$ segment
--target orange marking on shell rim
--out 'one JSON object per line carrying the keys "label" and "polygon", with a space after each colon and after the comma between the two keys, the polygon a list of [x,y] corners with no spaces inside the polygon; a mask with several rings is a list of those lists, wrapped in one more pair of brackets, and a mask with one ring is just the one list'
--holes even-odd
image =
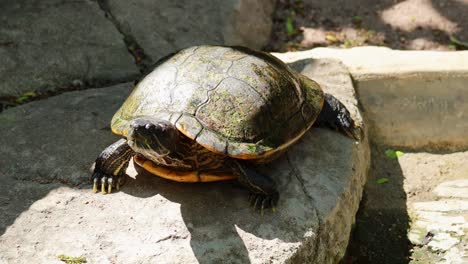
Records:
{"label": "orange marking on shell rim", "polygon": [[166,167],[156,165],[156,164],[151,161],[139,156],[135,155],[134,158],[135,163],[136,163],[147,171],[157,176],[170,180],[180,182],[211,182],[216,181],[231,180],[237,178],[235,175],[226,173],[215,173],[211,174],[208,172],[200,173],[196,171],[178,171],[166,168]]}

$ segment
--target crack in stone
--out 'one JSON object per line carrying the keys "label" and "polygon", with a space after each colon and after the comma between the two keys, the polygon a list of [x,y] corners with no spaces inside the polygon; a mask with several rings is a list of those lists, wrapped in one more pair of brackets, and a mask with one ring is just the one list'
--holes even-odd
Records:
{"label": "crack in stone", "polygon": [[315,216],[318,222],[318,227],[316,233],[316,238],[312,259],[313,264],[317,260],[319,247],[319,241],[321,233],[323,232],[322,227],[322,221],[320,217],[320,215],[316,206],[316,202],[314,198],[307,192],[304,182],[304,180],[302,177],[300,172],[291,160],[290,156],[289,158],[289,153],[286,153],[286,158],[289,165],[291,169],[291,174],[295,176],[295,177],[299,182],[303,191],[303,192],[308,199],[312,203],[314,211]]}
{"label": "crack in stone", "polygon": [[134,80],[134,76],[129,76],[131,77],[119,78],[112,80],[95,80],[79,80],[79,84],[75,84],[72,82],[58,86],[53,90],[40,91],[38,90],[32,91],[37,95],[29,98],[24,102],[17,102],[17,99],[21,96],[0,96],[0,114],[5,110],[18,106],[23,105],[36,101],[42,100],[68,92],[78,91],[93,88],[105,88],[113,86],[130,82]]}
{"label": "crack in stone", "polygon": [[302,190],[306,197],[314,204],[315,204],[315,200],[314,199],[307,191],[305,187],[303,177],[302,179],[301,174],[300,172],[292,162],[289,156],[289,153],[287,153],[286,156],[286,158],[291,169],[291,173],[294,175],[301,185]]}
{"label": "crack in stone", "polygon": [[155,243],[159,243],[167,240],[173,240],[186,239],[187,237],[187,235],[183,235],[183,236],[171,234],[172,235],[168,235],[157,240]]}
{"label": "crack in stone", "polygon": [[105,14],[105,16],[114,26],[119,33],[123,36],[123,40],[129,52],[134,58],[135,64],[140,71],[142,73],[146,72],[148,68],[152,63],[151,58],[147,55],[131,33],[123,27],[112,13],[110,9],[108,0],[97,0],[98,5]]}
{"label": "crack in stone", "polygon": [[87,185],[88,184],[84,182],[78,183],[71,183],[63,179],[58,178],[57,174],[52,176],[53,177],[47,178],[32,178],[30,179],[13,176],[12,178],[17,181],[22,182],[36,183],[42,185],[54,185],[59,184],[64,185],[70,187],[74,187],[78,186]]}

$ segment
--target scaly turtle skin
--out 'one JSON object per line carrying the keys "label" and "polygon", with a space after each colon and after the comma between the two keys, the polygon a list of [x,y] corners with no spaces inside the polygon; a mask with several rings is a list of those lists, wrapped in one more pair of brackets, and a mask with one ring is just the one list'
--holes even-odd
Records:
{"label": "scaly turtle skin", "polygon": [[97,159],[93,176],[95,192],[100,186],[103,193],[110,193],[113,187],[119,188],[130,158],[134,155],[134,161],[151,173],[169,179],[184,182],[201,182],[236,179],[253,193],[255,207],[266,208],[275,206],[279,196],[274,181],[256,170],[255,164],[269,162],[280,156],[288,147],[299,139],[315,122],[334,128],[351,137],[359,137],[359,132],[345,107],[334,97],[323,92],[317,83],[300,74],[293,71],[282,62],[269,54],[242,47],[195,46],[167,56],[156,63],[154,70],[138,83],[133,91],[111,120],[111,127],[113,132],[124,137],[104,150]]}

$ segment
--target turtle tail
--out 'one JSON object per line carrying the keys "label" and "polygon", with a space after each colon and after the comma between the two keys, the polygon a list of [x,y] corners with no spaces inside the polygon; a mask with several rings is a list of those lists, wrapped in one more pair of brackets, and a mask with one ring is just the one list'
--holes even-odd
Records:
{"label": "turtle tail", "polygon": [[363,136],[361,128],[357,127],[349,112],[343,104],[335,97],[329,94],[325,93],[324,97],[324,104],[322,109],[314,125],[320,126],[324,126],[335,130],[347,136],[356,140],[361,140]]}

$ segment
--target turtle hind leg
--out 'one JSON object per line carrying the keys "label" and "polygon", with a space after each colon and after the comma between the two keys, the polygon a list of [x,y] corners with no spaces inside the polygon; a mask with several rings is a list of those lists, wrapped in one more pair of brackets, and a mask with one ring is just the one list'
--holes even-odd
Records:
{"label": "turtle hind leg", "polygon": [[314,125],[321,126],[325,126],[338,131],[343,134],[347,136],[356,140],[360,140],[362,137],[362,130],[358,127],[356,127],[355,123],[346,107],[335,97],[329,94],[325,93],[324,97],[324,102],[323,107]]}
{"label": "turtle hind leg", "polygon": [[118,190],[123,183],[126,170],[129,164],[130,159],[134,153],[132,149],[128,145],[126,139],[121,139],[106,148],[96,159],[94,171],[91,177],[91,181],[93,182],[93,191],[97,193],[100,189],[103,194],[112,193],[112,187]]}
{"label": "turtle hind leg", "polygon": [[264,208],[265,209],[271,208],[274,213],[279,198],[279,194],[276,188],[276,183],[269,177],[259,172],[251,165],[244,161],[233,160],[233,168],[239,182],[248,189],[250,190],[250,202],[254,209],[259,209],[263,215]]}

